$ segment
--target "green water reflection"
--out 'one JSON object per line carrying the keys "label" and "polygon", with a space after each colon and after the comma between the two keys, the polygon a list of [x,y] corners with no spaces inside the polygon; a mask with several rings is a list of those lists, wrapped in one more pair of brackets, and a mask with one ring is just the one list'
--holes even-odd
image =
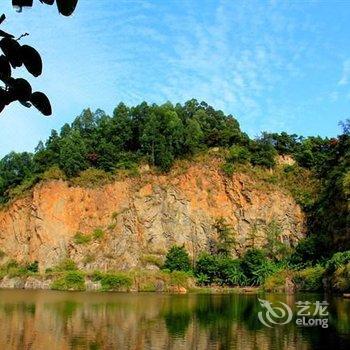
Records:
{"label": "green water reflection", "polygon": [[[72,293],[45,291],[24,291],[2,290],[0,294],[0,349],[116,349],[278,349],[350,349],[350,300],[339,298],[327,298],[329,304],[329,328],[315,327],[297,327],[294,321],[284,325],[279,325],[269,328],[260,323],[257,316],[262,309],[256,295],[205,295],[195,294],[183,295],[100,293]],[[271,294],[258,296],[274,302],[282,301],[295,310],[295,301],[321,301],[326,299],[325,295],[305,294],[291,296]]]}

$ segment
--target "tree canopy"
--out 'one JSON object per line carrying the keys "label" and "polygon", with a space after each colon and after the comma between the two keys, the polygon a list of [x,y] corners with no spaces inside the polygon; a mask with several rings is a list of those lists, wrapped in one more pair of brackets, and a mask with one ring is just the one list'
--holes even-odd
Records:
{"label": "tree canopy", "polygon": [[[350,232],[348,202],[350,191],[350,120],[345,121],[342,125],[344,131],[337,138],[301,137],[284,133],[263,133],[254,140],[241,130],[238,121],[231,115],[227,115],[204,102],[193,99],[182,104],[174,105],[168,102],[162,105],[142,103],[132,108],[120,102],[109,117],[103,110],[92,111],[86,108],[71,124],[64,124],[60,131],[53,130],[46,141],[40,141],[34,153],[10,153],[0,161],[0,202],[8,201],[18,186],[29,188],[42,178],[43,174],[53,169],[58,170],[68,178],[74,177],[90,168],[112,173],[122,169],[134,169],[141,162],[146,162],[164,172],[168,171],[176,159],[187,158],[214,147],[219,147],[227,150],[226,162],[233,168],[239,163],[250,164],[254,166],[273,169],[276,162],[276,155],[291,155],[296,161],[298,167],[305,168],[320,180],[321,188],[316,199],[304,207],[309,216],[308,223],[310,232],[319,238],[311,240],[313,244],[331,246],[330,242],[338,247],[348,248]],[[294,171],[292,166],[286,166],[285,171]]]}

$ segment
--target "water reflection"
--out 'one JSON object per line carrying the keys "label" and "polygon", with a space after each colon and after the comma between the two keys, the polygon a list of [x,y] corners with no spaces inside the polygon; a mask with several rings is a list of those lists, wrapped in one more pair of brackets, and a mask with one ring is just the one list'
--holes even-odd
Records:
{"label": "water reflection", "polygon": [[[330,326],[327,330],[320,327],[310,328],[297,327],[294,323],[270,328],[263,326],[256,317],[261,309],[255,295],[185,295],[94,293],[66,293],[46,291],[10,291],[0,291],[0,349],[61,349],[199,349],[333,349],[350,349],[350,300],[338,298],[329,299]],[[307,295],[287,296],[274,294],[261,296],[272,301],[280,300],[292,306],[296,300],[325,300],[323,295]]]}

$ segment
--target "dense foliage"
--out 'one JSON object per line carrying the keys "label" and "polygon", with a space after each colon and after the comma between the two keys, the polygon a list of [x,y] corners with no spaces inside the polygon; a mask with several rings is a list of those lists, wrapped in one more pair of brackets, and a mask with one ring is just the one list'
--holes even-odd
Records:
{"label": "dense foliage", "polygon": [[[242,131],[236,119],[205,103],[191,100],[182,105],[167,103],[160,105],[143,103],[134,107],[129,107],[120,102],[110,117],[100,110],[93,112],[89,109],[84,110],[71,124],[65,124],[60,131],[52,130],[51,134],[45,142],[39,142],[33,154],[27,152],[19,153],[11,152],[0,161],[0,202],[4,203],[31,188],[34,184],[42,179],[59,178],[68,178],[73,184],[94,186],[108,182],[113,174],[123,169],[136,173],[138,164],[147,162],[161,171],[168,171],[176,159],[187,158],[214,147],[219,147],[225,151],[225,162],[222,167],[223,172],[231,175],[238,166],[250,166],[254,169],[271,168],[270,182],[290,182],[287,186],[308,215],[308,238],[301,242],[291,259],[296,265],[306,260],[313,262],[330,257],[333,252],[350,249],[350,219],[348,203],[350,192],[350,120],[342,123],[343,133],[336,138],[302,137],[285,133],[263,133],[254,140]],[[234,244],[234,233],[223,221],[216,224],[220,240],[215,249],[223,255],[227,255],[227,244]],[[288,253],[283,245],[275,243],[279,241],[272,236],[279,233],[272,227],[267,249],[269,256],[279,259]],[[291,156],[297,161],[297,165],[285,166],[282,172],[283,178],[277,176],[276,159],[277,154]],[[314,197],[310,196],[304,174],[307,170],[320,184],[320,188]]]}
{"label": "dense foliage", "polygon": [[187,252],[183,246],[173,246],[169,251],[166,256],[165,262],[164,264],[164,268],[169,270],[172,271],[189,271],[191,268],[190,260],[189,256]]}

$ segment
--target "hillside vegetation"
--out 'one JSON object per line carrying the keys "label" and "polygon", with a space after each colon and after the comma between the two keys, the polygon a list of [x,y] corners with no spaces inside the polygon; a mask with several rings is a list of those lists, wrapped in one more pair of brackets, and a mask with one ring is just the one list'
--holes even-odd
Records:
{"label": "hillside vegetation", "polygon": [[[263,133],[255,139],[249,138],[247,134],[241,131],[239,124],[233,116],[227,115],[204,102],[190,100],[183,105],[167,103],[160,105],[143,103],[131,108],[120,102],[110,117],[100,110],[93,112],[88,108],[69,125],[65,124],[60,131],[52,130],[51,134],[45,142],[40,141],[33,154],[28,152],[7,154],[0,162],[0,202],[4,204],[10,200],[16,198],[41,180],[62,178],[71,180],[73,185],[94,186],[109,182],[117,172],[125,172],[132,175],[137,175],[139,165],[147,163],[162,172],[167,172],[176,160],[189,159],[210,149],[219,147],[225,160],[221,170],[229,175],[236,171],[249,171],[259,176],[266,176],[269,170],[268,181],[280,184],[289,189],[308,216],[308,237],[300,242],[291,258],[294,264],[316,263],[330,257],[336,252],[350,249],[349,216],[350,170],[350,120],[342,124],[343,132],[337,138],[305,137],[284,133]],[[276,155],[290,155],[297,163],[276,170]]]}

